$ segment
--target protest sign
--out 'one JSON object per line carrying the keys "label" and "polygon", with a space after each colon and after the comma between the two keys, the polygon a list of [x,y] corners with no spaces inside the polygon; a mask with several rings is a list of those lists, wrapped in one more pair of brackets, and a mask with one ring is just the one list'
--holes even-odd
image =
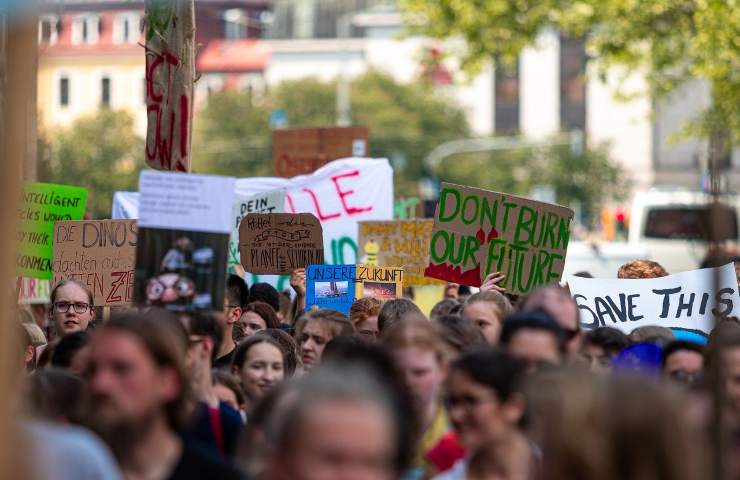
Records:
{"label": "protest sign", "polygon": [[269,274],[288,275],[298,268],[304,268],[311,264],[322,264],[324,259],[323,239],[321,225],[318,219],[312,214],[283,214],[249,214],[242,220],[239,231],[240,258],[245,271],[260,274]]}
{"label": "protest sign", "polygon": [[146,0],[144,21],[145,41],[145,65],[147,128],[145,153],[147,165],[155,169],[185,172],[190,171],[191,157],[190,150],[193,108],[193,86],[195,78],[194,42],[195,28],[194,0],[168,1]]}
{"label": "protest sign", "polygon": [[[386,159],[368,159],[352,158],[333,161],[312,174],[289,179],[273,177],[244,178],[236,181],[235,190],[237,195],[249,196],[277,189],[286,189],[285,202],[285,211],[293,213],[313,213],[322,224],[326,264],[353,264],[358,262],[358,222],[368,220],[391,220],[393,216],[393,171]],[[135,192],[116,192],[113,199],[112,218],[139,218],[139,194]],[[289,287],[287,276],[278,277],[249,274],[248,284],[265,281],[282,290]]]}
{"label": "protest sign", "polygon": [[403,294],[404,269],[399,267],[383,267],[368,265],[357,265],[356,288],[355,298],[372,297],[384,301],[397,298],[401,298]]}
{"label": "protest sign", "polygon": [[222,310],[225,286],[228,239],[231,229],[231,217],[234,192],[234,178],[228,177],[167,173],[147,171],[140,175],[140,213],[136,255],[134,302],[139,305],[163,307],[174,310]]}
{"label": "protest sign", "polygon": [[[627,333],[640,326],[657,325],[672,328],[681,328],[709,333],[718,318],[740,315],[740,299],[734,267],[732,263],[720,267],[689,271],[654,279],[590,279],[568,275],[567,280],[572,295],[579,307],[581,325],[588,329],[604,326],[615,327]],[[714,285],[715,278],[720,279],[715,290]]]}
{"label": "protest sign", "polygon": [[349,157],[364,157],[367,153],[368,131],[367,127],[330,127],[326,128],[311,128],[275,130],[272,135],[273,161],[275,175],[282,177],[291,177],[299,175],[309,174],[333,160]]}
{"label": "protest sign", "polygon": [[51,280],[52,276],[51,264],[52,260],[54,222],[65,220],[78,220],[83,219],[88,192],[84,188],[62,185],[42,183],[25,182],[23,186],[22,200],[18,213],[19,222],[17,236],[18,243],[17,274],[23,277],[41,278]]}
{"label": "protest sign", "polygon": [[470,286],[480,286],[483,280],[489,273],[499,271],[506,275],[500,285],[510,293],[523,294],[541,285],[558,281],[562,274],[569,238],[573,211],[561,206],[539,202],[516,196],[442,182],[439,201],[435,212],[434,227],[430,243],[430,262],[425,272],[427,276]]}
{"label": "protest sign", "polygon": [[356,265],[309,265],[306,270],[306,309],[316,306],[320,308],[331,308],[348,315],[355,298]]}
{"label": "protest sign", "polygon": [[412,219],[420,217],[423,217],[422,207],[423,205],[420,201],[419,197],[403,197],[395,200],[394,205],[394,218],[401,220]]}
{"label": "protest sign", "polygon": [[428,219],[418,220],[368,221],[359,223],[359,239],[358,243],[360,262],[367,265],[391,266],[396,265],[403,265],[404,271],[404,284],[417,286],[435,284],[441,284],[442,282],[424,276],[424,272],[429,263],[429,247],[434,220]]}
{"label": "protest sign", "polygon": [[232,229],[229,241],[229,258],[228,263],[230,267],[234,265],[240,264],[239,249],[239,226],[242,220],[247,214],[254,213],[281,213],[284,211],[285,189],[274,190],[247,196],[237,194],[232,211]]}
{"label": "protest sign", "polygon": [[17,289],[18,295],[17,300],[19,304],[44,304],[50,302],[50,281],[45,279],[18,277],[17,280]]}
{"label": "protest sign", "polygon": [[134,263],[136,251],[137,231],[137,224],[135,220],[91,220],[89,221],[65,221],[56,223],[54,229],[54,243],[52,268],[54,285],[62,280],[72,278],[87,286],[94,295],[94,305],[99,306],[129,305],[133,300],[134,278]]}

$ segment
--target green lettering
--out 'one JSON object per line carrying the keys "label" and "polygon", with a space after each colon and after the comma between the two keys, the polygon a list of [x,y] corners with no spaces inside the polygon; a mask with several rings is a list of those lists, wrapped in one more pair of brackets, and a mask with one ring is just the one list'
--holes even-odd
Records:
{"label": "green lettering", "polygon": [[569,238],[570,219],[568,219],[561,217],[559,221],[557,236],[557,246],[562,246],[563,249],[567,249]]}
{"label": "green lettering", "polygon": [[[472,258],[472,265],[477,265],[477,260],[474,254],[480,249],[480,244],[478,240],[475,236],[468,236],[466,245],[465,250],[465,254],[464,259],[462,263],[463,268],[465,269],[468,263],[468,260]],[[461,240],[461,247],[462,245],[462,238]]]}
{"label": "green lettering", "polygon": [[498,200],[495,200],[491,206],[487,197],[482,198],[481,215],[481,226],[483,226],[484,219],[487,218],[489,223],[492,228],[496,228],[496,223],[498,204]]}
{"label": "green lettering", "polygon": [[[488,251],[486,263],[486,267],[484,272],[484,276],[489,275],[493,271],[500,271],[502,262],[503,262],[506,242],[506,240],[502,239],[493,239],[488,245]],[[496,263],[496,269],[492,271],[491,266],[495,259]],[[497,253],[495,252],[495,248],[500,246]]]}
{"label": "green lettering", "polygon": [[[520,206],[514,237],[514,243],[518,245],[530,243],[534,232],[531,227],[533,224],[536,225],[536,218],[534,209],[526,206]],[[519,236],[522,230],[528,234],[524,240]]]}
{"label": "green lettering", "polygon": [[[460,209],[460,191],[450,188],[444,188],[440,193],[439,208],[438,221],[441,223],[445,223],[453,221],[458,214]],[[445,216],[446,209],[447,205],[447,197],[451,194],[455,199],[455,207],[453,213],[448,216]]]}
{"label": "green lettering", "polygon": [[508,202],[503,202],[504,208],[504,217],[502,227],[502,232],[506,231],[508,227],[508,221],[509,211],[511,208],[516,206],[516,204]]}
{"label": "green lettering", "polygon": [[[465,224],[471,224],[478,218],[479,204],[479,199],[476,195],[467,196],[463,202],[461,216],[462,222]],[[468,205],[470,200],[474,201],[475,204],[472,216],[468,219],[466,219],[466,212],[468,212]]]}
{"label": "green lettering", "polygon": [[556,248],[556,234],[555,230],[557,223],[557,215],[552,212],[547,212],[547,216],[546,229],[544,240],[541,247],[545,247],[549,245],[552,248]]}
{"label": "green lettering", "polygon": [[[437,264],[441,264],[445,262],[445,258],[447,250],[447,245],[449,242],[449,234],[443,230],[439,230],[434,233],[431,239],[430,254],[433,262]],[[444,252],[441,256],[437,254],[437,249],[436,247],[437,241],[441,236],[445,244],[443,251]]]}

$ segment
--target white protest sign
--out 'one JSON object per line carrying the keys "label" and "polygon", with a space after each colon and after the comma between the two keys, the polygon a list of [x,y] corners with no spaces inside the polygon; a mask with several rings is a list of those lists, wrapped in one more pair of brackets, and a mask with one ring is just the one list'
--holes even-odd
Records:
{"label": "white protest sign", "polygon": [[[655,325],[671,328],[681,328],[709,333],[714,326],[717,317],[736,316],[740,313],[740,298],[734,267],[731,263],[722,267],[689,271],[654,279],[592,279],[573,276],[568,276],[567,281],[572,295],[579,307],[581,325],[587,329],[605,326],[615,327],[627,333],[640,326]],[[714,290],[715,276],[720,281]]]}
{"label": "white protest sign", "polygon": [[[312,213],[320,220],[323,230],[326,264],[357,264],[358,222],[372,220],[393,220],[393,171],[387,159],[347,158],[328,163],[311,174],[291,178],[261,177],[236,179],[235,195],[250,196],[280,189],[286,189],[284,213]],[[116,192],[113,199],[112,218],[137,218],[139,214],[139,195],[134,192]],[[266,281],[282,289],[288,287],[287,277],[259,276],[250,276],[249,282]]]}
{"label": "white protest sign", "polygon": [[140,174],[139,189],[140,194],[139,227],[219,233],[231,233],[231,209],[225,206],[232,205],[234,197],[234,177],[227,177],[149,171],[145,171]]}
{"label": "white protest sign", "polygon": [[228,263],[230,266],[240,264],[239,247],[239,226],[243,218],[250,213],[284,213],[285,189],[277,189],[252,195],[244,195],[237,193],[234,202],[232,212],[232,229],[229,241],[229,250]]}

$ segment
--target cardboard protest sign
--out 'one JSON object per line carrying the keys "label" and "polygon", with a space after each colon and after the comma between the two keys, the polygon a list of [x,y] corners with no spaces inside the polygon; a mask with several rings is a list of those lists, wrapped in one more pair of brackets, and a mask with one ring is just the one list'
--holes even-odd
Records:
{"label": "cardboard protest sign", "polygon": [[190,171],[191,159],[191,140],[195,71],[194,47],[195,27],[194,0],[166,1],[146,0],[144,21],[145,29],[145,64],[147,127],[145,155],[147,164],[154,169],[185,172]]}
{"label": "cardboard protest sign", "polygon": [[229,241],[229,266],[240,264],[239,249],[239,226],[243,218],[250,213],[280,213],[284,212],[285,195],[285,189],[278,189],[252,195],[241,195],[237,194],[235,200],[232,211],[232,229]]}
{"label": "cardboard protest sign", "polygon": [[367,265],[391,266],[396,265],[403,265],[404,271],[404,284],[417,286],[443,283],[423,275],[429,263],[429,247],[433,225],[433,219],[420,219],[418,220],[374,221],[359,222],[359,239],[358,243],[360,262]]}
{"label": "cardboard protest sign", "polygon": [[327,128],[311,128],[275,130],[272,135],[273,161],[275,175],[283,177],[290,177],[311,173],[331,161],[342,158],[351,157],[364,157],[367,153],[368,131],[367,127],[331,127]]}
{"label": "cardboard protest sign", "polygon": [[78,187],[43,183],[25,182],[23,186],[22,202],[18,212],[19,221],[17,237],[18,243],[17,272],[19,276],[51,280],[52,276],[53,233],[55,222],[65,220],[79,220],[83,218],[88,194],[86,189]]}
{"label": "cardboard protest sign", "polygon": [[[358,262],[358,222],[368,220],[391,220],[393,216],[393,171],[387,159],[353,158],[337,160],[326,165],[312,174],[293,178],[261,177],[237,179],[235,186],[236,195],[249,196],[279,189],[286,189],[285,200],[285,211],[293,213],[312,213],[320,220],[323,230],[325,262],[329,264],[354,264]],[[113,199],[112,218],[138,218],[140,198],[139,192],[115,192]],[[269,276],[250,273],[247,280],[250,285],[257,282],[268,282],[280,290],[289,288],[287,276]]]}
{"label": "cardboard protest sign", "polygon": [[[740,299],[734,267],[731,263],[721,267],[689,271],[654,279],[592,279],[568,276],[567,280],[572,296],[579,306],[580,320],[583,327],[589,329],[604,326],[615,327],[627,333],[640,326],[657,325],[672,328],[681,328],[709,333],[718,318],[740,315]],[[720,281],[714,290],[715,275]]]}
{"label": "cardboard protest sign", "polygon": [[574,214],[572,210],[557,205],[544,203],[512,195],[446,183],[442,183],[439,201],[435,212],[434,227],[430,243],[430,262],[425,272],[427,276],[470,286],[480,286],[484,278],[491,272],[503,272],[506,276],[500,285],[510,293],[523,294],[541,285],[558,281],[562,274],[570,233],[570,225]]}
{"label": "cardboard protest sign", "polygon": [[231,229],[231,217],[234,194],[234,178],[224,177],[146,171],[140,175],[140,213],[136,255],[134,301],[137,305],[162,307],[174,310],[222,310],[225,288],[228,240]]}
{"label": "cardboard protest sign", "polygon": [[17,300],[19,304],[45,304],[50,302],[50,281],[45,279],[17,277],[17,289],[18,295]]}
{"label": "cardboard protest sign", "polygon": [[306,270],[306,308],[309,309],[314,306],[321,308],[332,308],[348,315],[355,298],[356,265],[309,265]]}
{"label": "cardboard protest sign", "polygon": [[383,267],[368,265],[357,265],[356,289],[355,298],[372,297],[384,301],[397,298],[401,298],[403,294],[404,269],[399,267]]}
{"label": "cardboard protest sign", "polygon": [[260,274],[269,274],[288,275],[298,268],[304,268],[311,264],[321,264],[324,260],[323,238],[321,225],[318,219],[311,214],[284,214],[249,214],[242,220],[239,231],[241,261],[245,271]]}
{"label": "cardboard protest sign", "polygon": [[129,305],[133,300],[134,280],[134,266],[137,237],[137,224],[135,220],[91,220],[89,221],[72,221],[56,222],[54,230],[54,253],[52,265],[53,277],[53,285],[64,279],[72,278],[87,286],[93,293],[95,306]]}

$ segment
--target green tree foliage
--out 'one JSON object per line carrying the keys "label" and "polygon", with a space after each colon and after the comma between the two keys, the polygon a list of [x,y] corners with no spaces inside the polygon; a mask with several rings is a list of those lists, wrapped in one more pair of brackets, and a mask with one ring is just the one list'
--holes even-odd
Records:
{"label": "green tree foliage", "polygon": [[463,38],[467,49],[462,55],[465,67],[474,71],[492,58],[509,63],[513,62],[523,47],[533,44],[537,35],[543,28],[554,27],[571,36],[586,38],[588,50],[602,76],[609,67],[619,65],[627,72],[641,71],[646,74],[651,93],[657,99],[690,78],[701,78],[710,82],[713,104],[696,123],[702,133],[716,132],[718,127],[729,131],[736,142],[740,141],[740,45],[740,2],[736,0],[422,0],[400,0],[411,30],[438,38]]}
{"label": "green tree foliage", "polygon": [[[286,110],[290,127],[314,127],[335,125],[336,116],[336,82],[322,82],[310,78],[284,82],[257,99],[246,92],[224,92],[211,95],[205,108],[195,120],[194,151],[194,167],[195,171],[242,176],[268,175],[272,172],[270,147],[269,112],[279,109]],[[415,195],[415,187],[422,170],[423,159],[435,146],[446,141],[471,136],[464,112],[449,99],[425,84],[400,84],[388,75],[377,72],[369,72],[351,81],[352,124],[368,126],[370,132],[370,156],[387,157],[395,162],[397,193],[405,195]]]}
{"label": "green tree foliage", "polygon": [[97,113],[79,118],[70,128],[57,128],[40,136],[39,145],[38,181],[82,186],[89,190],[87,213],[91,218],[101,219],[110,218],[113,192],[121,190],[137,190],[138,174],[143,165],[144,141],[135,135],[132,117],[126,112],[101,109]]}
{"label": "green tree foliage", "polygon": [[445,159],[439,167],[440,178],[445,181],[528,196],[536,185],[549,185],[554,189],[558,203],[573,207],[580,204],[586,224],[595,219],[605,199],[621,199],[628,190],[626,186],[626,179],[621,169],[608,157],[608,149],[606,145],[580,152],[574,152],[570,146],[555,145],[544,149],[525,149],[482,153],[453,155]]}

